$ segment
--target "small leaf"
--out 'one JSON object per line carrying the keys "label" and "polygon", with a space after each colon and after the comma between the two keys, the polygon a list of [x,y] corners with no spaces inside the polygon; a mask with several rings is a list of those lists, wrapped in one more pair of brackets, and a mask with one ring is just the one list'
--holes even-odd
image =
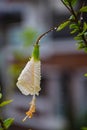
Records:
{"label": "small leaf", "polygon": [[80,50],[84,48],[84,43],[83,42],[79,42],[78,45],[78,50]]}
{"label": "small leaf", "polygon": [[85,32],[84,35],[87,40],[87,32]]}
{"label": "small leaf", "polygon": [[87,127],[83,127],[82,130],[87,130]]}
{"label": "small leaf", "polygon": [[82,37],[77,35],[77,36],[74,37],[75,40],[82,40]]}
{"label": "small leaf", "polygon": [[0,100],[2,97],[2,93],[0,93]]}
{"label": "small leaf", "polygon": [[87,36],[87,32],[85,32],[84,35]]}
{"label": "small leaf", "polygon": [[85,73],[84,76],[87,77],[87,73]]}
{"label": "small leaf", "polygon": [[84,23],[84,27],[83,25],[84,33],[87,29],[87,23],[85,21]]}
{"label": "small leaf", "polygon": [[78,26],[77,25],[73,23],[74,24],[70,24],[69,28],[72,29],[78,29]]}
{"label": "small leaf", "polygon": [[71,5],[75,5],[77,1],[78,0],[63,0],[66,5],[70,5],[69,4],[71,1]]}
{"label": "small leaf", "polygon": [[9,118],[5,120],[4,123],[6,129],[8,129],[10,127],[14,120],[13,118]]}
{"label": "small leaf", "polygon": [[74,5],[76,4],[77,0],[71,0],[71,4]]}
{"label": "small leaf", "polygon": [[37,33],[36,30],[35,30],[32,28],[27,28],[22,32],[21,37],[24,43],[24,44],[26,47],[30,45],[35,42],[35,38],[37,37]]}
{"label": "small leaf", "polygon": [[85,47],[84,50],[87,54],[87,47]]}
{"label": "small leaf", "polygon": [[13,101],[14,100],[9,100],[5,101],[4,100],[1,104],[0,102],[0,107],[2,107],[6,105],[7,105]]}
{"label": "small leaf", "polygon": [[67,21],[59,25],[58,29],[56,30],[59,31],[66,27],[70,22],[71,21]]}
{"label": "small leaf", "polygon": [[81,12],[87,12],[87,6],[85,6],[81,8],[80,11]]}
{"label": "small leaf", "polygon": [[71,15],[69,19],[69,20],[74,21],[75,19],[74,15]]}
{"label": "small leaf", "polygon": [[69,33],[74,34],[75,33],[79,30],[75,29]]}

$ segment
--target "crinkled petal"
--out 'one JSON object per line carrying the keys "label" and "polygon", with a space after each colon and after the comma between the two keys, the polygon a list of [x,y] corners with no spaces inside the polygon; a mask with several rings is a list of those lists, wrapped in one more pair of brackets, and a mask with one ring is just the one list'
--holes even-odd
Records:
{"label": "crinkled petal", "polygon": [[18,79],[17,85],[21,92],[25,95],[30,95],[28,94],[32,95],[36,95],[34,94],[38,95],[40,90],[40,82],[41,78],[40,74],[41,76],[40,68],[41,64],[40,61],[34,61],[34,60],[33,56],[29,62],[28,62],[23,70],[20,75]]}

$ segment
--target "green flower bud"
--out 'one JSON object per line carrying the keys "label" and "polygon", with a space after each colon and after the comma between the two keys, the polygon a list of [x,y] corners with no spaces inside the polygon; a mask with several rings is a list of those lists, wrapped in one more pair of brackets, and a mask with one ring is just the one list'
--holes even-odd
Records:
{"label": "green flower bud", "polygon": [[35,44],[34,47],[32,54],[32,58],[33,57],[35,61],[39,61],[40,59],[39,46],[38,44]]}

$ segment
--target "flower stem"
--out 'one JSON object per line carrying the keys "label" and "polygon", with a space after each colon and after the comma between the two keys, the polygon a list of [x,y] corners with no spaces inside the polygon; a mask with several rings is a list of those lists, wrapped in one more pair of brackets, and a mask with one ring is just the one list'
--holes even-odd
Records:
{"label": "flower stem", "polygon": [[54,26],[56,27],[53,27],[46,32],[39,36],[35,44],[39,44],[41,38],[48,34],[50,32],[54,30],[57,30],[58,26]]}

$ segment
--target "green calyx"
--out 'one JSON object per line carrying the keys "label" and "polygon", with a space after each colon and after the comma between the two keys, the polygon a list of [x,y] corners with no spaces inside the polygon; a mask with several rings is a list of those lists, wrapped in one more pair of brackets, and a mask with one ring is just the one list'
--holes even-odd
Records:
{"label": "green calyx", "polygon": [[32,58],[33,56],[35,61],[39,61],[40,59],[39,49],[39,45],[37,44],[35,44],[33,49],[32,56]]}

